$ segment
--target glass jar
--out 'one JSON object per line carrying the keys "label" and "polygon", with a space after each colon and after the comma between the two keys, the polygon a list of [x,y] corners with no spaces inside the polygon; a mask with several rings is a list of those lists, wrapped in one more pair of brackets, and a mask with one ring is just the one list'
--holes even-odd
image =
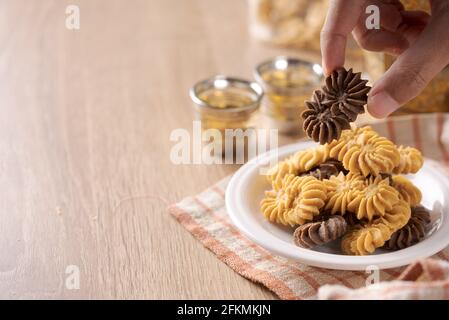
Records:
{"label": "glass jar", "polygon": [[[315,55],[318,60],[320,56],[320,33],[325,21],[328,7],[328,0],[248,0],[249,10],[249,31],[252,37],[265,43],[280,47],[300,49],[308,53]],[[361,51],[352,37],[349,37],[347,45],[346,54],[348,61],[354,66],[363,61],[363,56]]]}
{"label": "glass jar", "polygon": [[319,34],[324,21],[327,8],[327,0],[316,0],[312,1],[306,0],[249,0],[250,26],[250,31],[252,35],[258,39],[280,46],[306,48],[310,50],[319,51],[320,47],[319,42]]}
{"label": "glass jar", "polygon": [[255,78],[261,84],[265,94],[262,104],[262,112],[270,128],[276,128],[281,133],[294,135],[303,134],[302,123],[300,116],[305,107],[305,101],[311,98],[313,91],[320,87],[323,79],[323,72],[320,65],[307,62],[299,59],[283,57],[282,56],[260,63],[255,70]]}
{"label": "glass jar", "polygon": [[[202,139],[203,143],[207,144],[220,153],[214,155],[224,157],[231,152],[236,155],[247,150],[248,137],[240,134],[231,134],[236,130],[240,129],[243,132],[248,129],[254,129],[256,125],[255,117],[263,95],[263,89],[256,83],[241,79],[223,76],[219,75],[199,82],[192,87],[189,94],[192,101],[195,112],[195,119],[201,122]],[[236,148],[236,146],[243,146],[243,150]]]}

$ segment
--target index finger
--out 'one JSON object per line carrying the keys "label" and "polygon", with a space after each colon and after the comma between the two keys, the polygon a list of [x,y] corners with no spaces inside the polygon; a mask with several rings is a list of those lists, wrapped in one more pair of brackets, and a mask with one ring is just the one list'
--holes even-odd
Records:
{"label": "index finger", "polygon": [[325,22],[321,32],[321,40],[322,63],[325,74],[330,74],[335,68],[344,66],[347,37],[352,31],[356,25],[363,11],[366,1],[360,0],[331,0]]}

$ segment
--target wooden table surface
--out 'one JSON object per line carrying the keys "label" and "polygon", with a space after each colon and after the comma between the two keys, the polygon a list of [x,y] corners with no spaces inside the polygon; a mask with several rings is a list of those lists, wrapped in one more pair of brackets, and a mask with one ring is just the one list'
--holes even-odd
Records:
{"label": "wooden table surface", "polygon": [[[175,298],[196,299],[275,298],[272,293],[238,275],[209,252],[166,212],[167,205],[199,191],[236,170],[236,166],[173,165],[168,157],[174,143],[169,140],[170,133],[177,128],[191,128],[193,116],[187,92],[190,86],[200,79],[220,73],[250,78],[255,63],[278,54],[298,55],[297,53],[262,46],[248,36],[246,1],[238,0],[69,0],[2,0],[0,4],[0,178],[2,189],[0,200],[0,298]],[[65,25],[66,7],[71,3],[80,7],[80,30],[68,30]],[[66,282],[79,269],[79,290]]]}

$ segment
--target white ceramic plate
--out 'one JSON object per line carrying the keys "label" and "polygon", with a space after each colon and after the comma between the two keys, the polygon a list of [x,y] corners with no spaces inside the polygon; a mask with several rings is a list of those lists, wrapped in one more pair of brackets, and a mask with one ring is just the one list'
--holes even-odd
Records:
{"label": "white ceramic plate", "polygon": [[422,205],[431,210],[432,227],[424,240],[417,244],[408,248],[396,251],[390,251],[376,250],[375,254],[368,256],[348,256],[340,253],[338,241],[312,249],[305,249],[295,246],[292,239],[293,229],[268,222],[260,212],[259,204],[264,195],[264,191],[269,189],[270,185],[265,176],[260,174],[260,167],[267,167],[270,162],[277,157],[281,160],[299,150],[315,146],[314,142],[301,142],[280,148],[275,152],[268,152],[250,161],[239,169],[229,183],[226,193],[226,207],[232,221],[245,235],[261,246],[274,253],[309,265],[331,269],[352,270],[364,270],[369,266],[376,266],[381,269],[390,268],[406,265],[418,259],[430,256],[445,248],[449,243],[449,221],[445,215],[449,210],[449,179],[442,173],[444,169],[436,162],[426,159],[423,167],[418,174],[408,176],[423,193]]}

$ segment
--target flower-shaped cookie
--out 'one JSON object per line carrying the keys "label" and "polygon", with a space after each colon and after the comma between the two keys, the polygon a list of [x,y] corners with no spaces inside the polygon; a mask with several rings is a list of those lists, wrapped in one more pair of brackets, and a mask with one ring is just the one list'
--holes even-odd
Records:
{"label": "flower-shaped cookie", "polygon": [[373,220],[373,224],[382,224],[387,225],[391,229],[393,233],[405,226],[408,222],[410,218],[411,214],[411,208],[409,204],[403,200],[399,200],[392,208],[392,209],[385,213],[385,215],[375,220]]}
{"label": "flower-shaped cookie", "polygon": [[385,243],[391,236],[391,230],[385,225],[380,224],[378,225],[371,225],[364,227],[358,226],[349,231],[343,238],[341,242],[341,248],[343,252],[348,255],[367,255],[373,253],[377,248],[382,247]]}
{"label": "flower-shaped cookie", "polygon": [[327,190],[327,199],[325,209],[330,211],[332,215],[338,213],[342,215],[346,214],[346,212],[350,211],[348,207],[349,203],[354,199],[364,190],[365,186],[365,180],[361,175],[357,174],[351,174],[345,175],[341,173],[337,176],[333,176],[328,179],[322,180],[326,186]]}
{"label": "flower-shaped cookie", "polygon": [[364,106],[367,102],[367,94],[371,88],[365,84],[369,81],[361,79],[361,73],[353,73],[352,69],[346,70],[343,68],[339,68],[330,73],[332,74],[325,79],[326,84],[322,89],[324,93],[324,97],[323,104],[330,106],[333,115],[343,114],[352,122],[356,120],[358,114],[364,113]]}
{"label": "flower-shaped cookie", "polygon": [[426,235],[427,230],[429,225],[431,221],[429,211],[421,205],[416,207],[412,208],[411,215],[410,219],[406,225],[394,233],[384,247],[391,250],[396,250],[405,248],[415,244],[421,241]]}
{"label": "flower-shaped cookie", "polygon": [[283,178],[281,185],[273,184],[273,190],[264,192],[266,197],[261,201],[261,210],[264,215],[269,221],[291,226],[303,224],[308,221],[312,221],[315,216],[319,215],[321,209],[324,205],[326,197],[326,188],[322,181],[310,176],[304,177],[300,177],[289,174]]}
{"label": "flower-shaped cookie", "polygon": [[343,131],[340,138],[337,140],[335,140],[328,144],[329,150],[329,156],[336,159],[342,159],[347,149],[347,145],[352,142],[357,140],[360,136],[367,136],[371,137],[374,136],[378,136],[377,132],[375,132],[369,125],[364,127],[358,128],[358,127]]}
{"label": "flower-shaped cookie", "polygon": [[331,141],[340,137],[342,130],[350,128],[350,122],[346,115],[342,113],[336,114],[332,114],[330,106],[321,105],[324,98],[324,94],[318,90],[314,92],[312,101],[305,101],[306,109],[302,112],[301,116],[304,121],[303,124],[303,129],[306,134],[315,141],[321,144],[329,143]]}
{"label": "flower-shaped cookie", "polygon": [[299,171],[299,167],[298,169],[296,165],[297,163],[297,162],[293,157],[293,156],[279,162],[274,166],[268,170],[267,177],[268,180],[274,184],[275,184],[280,187],[282,183],[283,178],[288,174],[297,175]]}
{"label": "flower-shaped cookie", "polygon": [[326,217],[326,219],[322,221],[310,222],[298,227],[294,233],[294,241],[296,245],[305,248],[311,248],[315,246],[322,245],[331,241],[335,240],[339,238],[345,234],[347,230],[347,223],[343,217],[336,215],[334,216]]}
{"label": "flower-shaped cookie", "polygon": [[348,209],[352,212],[356,213],[358,219],[362,219],[366,218],[370,222],[373,218],[373,217],[385,215],[385,211],[391,210],[395,204],[399,201],[399,194],[391,185],[390,187],[388,178],[383,179],[380,175],[375,177],[371,177],[366,181],[366,185],[362,191],[357,193],[348,205]]}
{"label": "flower-shaped cookie", "polygon": [[399,197],[413,207],[419,205],[422,199],[422,194],[420,190],[409,180],[403,176],[397,175],[392,177],[392,185],[399,193]]}
{"label": "flower-shaped cookie", "polygon": [[398,149],[400,156],[400,160],[398,165],[393,169],[393,173],[399,174],[403,174],[416,173],[420,170],[423,165],[424,161],[421,152],[417,149],[410,147],[399,146]]}
{"label": "flower-shaped cookie", "polygon": [[312,221],[314,217],[320,215],[320,209],[325,205],[325,201],[327,196],[326,191],[326,187],[323,182],[311,176],[304,177],[299,177],[300,181],[300,192],[294,202],[293,208],[289,213],[289,220],[297,224],[302,225],[308,221]]}
{"label": "flower-shaped cookie", "polygon": [[308,171],[313,168],[326,162],[329,158],[329,150],[327,145],[321,145],[316,147],[296,152],[295,154],[281,161],[276,165],[269,169],[267,176],[268,180],[279,185],[282,183],[282,179],[288,174],[297,175]]}
{"label": "flower-shaped cookie", "polygon": [[337,159],[341,161],[346,169],[354,173],[359,172],[365,177],[370,174],[376,176],[382,173],[389,173],[399,164],[399,153],[395,145],[389,140],[376,134],[375,132],[368,130],[365,132],[358,130],[354,130],[354,135],[349,134],[341,137],[337,142],[332,142],[329,146],[331,158],[337,156]]}
{"label": "flower-shaped cookie", "polygon": [[376,248],[382,247],[392,236],[395,232],[403,227],[409,221],[411,212],[410,207],[406,202],[400,200],[392,209],[383,216],[363,226],[357,226],[346,234],[343,238],[341,244],[342,251],[346,254],[353,255],[366,255],[374,252]]}
{"label": "flower-shaped cookie", "polygon": [[265,191],[265,198],[261,202],[261,210],[266,219],[272,222],[288,225],[290,224],[287,215],[288,211],[292,209],[293,203],[300,191],[299,186],[299,179],[294,179],[295,175],[287,174],[284,178],[280,180],[280,183],[273,183],[273,189],[269,191]]}
{"label": "flower-shaped cookie", "polygon": [[319,145],[319,146],[296,153],[293,157],[292,161],[294,161],[295,165],[298,169],[300,174],[301,173],[308,171],[314,167],[321,164],[325,162],[329,159],[329,149],[327,145]]}

